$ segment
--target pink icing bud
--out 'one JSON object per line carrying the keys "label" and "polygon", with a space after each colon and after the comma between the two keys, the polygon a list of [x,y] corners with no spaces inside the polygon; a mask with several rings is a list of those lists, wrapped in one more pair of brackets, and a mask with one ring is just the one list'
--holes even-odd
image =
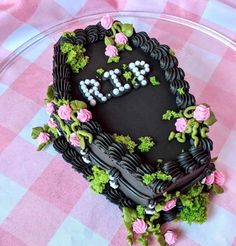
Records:
{"label": "pink icing bud", "polygon": [[78,119],[82,122],[86,122],[92,119],[92,114],[89,110],[85,109],[80,109],[77,113],[77,119]]}
{"label": "pink icing bud", "polygon": [[49,84],[49,86],[52,85],[53,85],[53,84],[52,80]]}
{"label": "pink icing bud", "polygon": [[54,121],[53,119],[49,119],[48,124],[49,127],[52,128],[56,128],[57,126],[57,125]]}
{"label": "pink icing bud", "polygon": [[225,178],[224,174],[220,171],[216,170],[214,173],[214,183],[220,186],[222,186],[225,182]]}
{"label": "pink icing bud", "polygon": [[115,42],[118,44],[126,44],[128,40],[128,38],[122,33],[117,33],[115,36]]}
{"label": "pink icing bud", "polygon": [[75,134],[77,133],[74,133],[70,134],[69,140],[72,145],[76,147],[80,147],[80,141],[77,135]]}
{"label": "pink icing bud", "polygon": [[214,175],[214,171],[213,173],[203,179],[201,183],[204,184],[208,185],[212,185],[214,182],[214,178],[215,180]]}
{"label": "pink icing bud", "polygon": [[178,118],[176,121],[175,125],[176,129],[176,131],[180,132],[184,132],[187,128],[187,120],[184,118]]}
{"label": "pink icing bud", "polygon": [[106,14],[106,15],[102,17],[101,21],[101,25],[107,30],[111,28],[114,20],[113,19],[109,14]]}
{"label": "pink icing bud", "polygon": [[44,132],[40,132],[40,133],[37,138],[37,140],[39,144],[46,143],[50,140],[50,135],[48,133]]}
{"label": "pink icing bud", "polygon": [[46,105],[46,110],[49,115],[54,112],[55,108],[54,109],[54,104],[50,102],[49,101]]}
{"label": "pink icing bud", "polygon": [[193,117],[198,121],[203,121],[207,120],[210,116],[210,108],[202,104],[200,105],[198,105],[194,111],[193,113]]}
{"label": "pink icing bud", "polygon": [[163,211],[168,211],[175,207],[176,205],[177,199],[175,198],[171,200],[166,203],[163,209]]}
{"label": "pink icing bud", "polygon": [[147,226],[146,222],[142,219],[137,219],[133,224],[133,231],[137,233],[137,234],[141,234],[145,232],[146,232],[147,228]]}
{"label": "pink icing bud", "polygon": [[109,57],[118,56],[118,51],[116,47],[112,45],[108,45],[105,50],[105,55]]}
{"label": "pink icing bud", "polygon": [[173,245],[177,240],[177,234],[173,231],[169,230],[164,234],[165,242],[169,245]]}
{"label": "pink icing bud", "polygon": [[58,114],[61,119],[66,120],[70,120],[70,115],[72,110],[71,109],[69,105],[63,104],[65,105],[60,106],[58,110]]}

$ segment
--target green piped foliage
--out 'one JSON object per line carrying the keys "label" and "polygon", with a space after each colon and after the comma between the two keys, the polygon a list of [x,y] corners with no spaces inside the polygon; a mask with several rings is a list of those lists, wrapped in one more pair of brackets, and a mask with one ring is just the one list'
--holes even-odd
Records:
{"label": "green piped foliage", "polygon": [[102,193],[105,187],[105,186],[109,181],[109,176],[107,172],[100,168],[95,165],[92,167],[93,175],[89,176],[88,179],[90,182],[91,187],[94,192],[98,193]]}
{"label": "green piped foliage", "polygon": [[182,116],[182,111],[178,112],[178,113],[174,111],[168,110],[167,109],[166,113],[163,114],[162,117],[163,120],[169,120],[179,118],[183,117]]}
{"label": "green piped foliage", "polygon": [[207,219],[207,211],[208,197],[208,193],[202,191],[203,187],[203,186],[199,184],[192,187],[186,194],[180,196],[181,203],[182,201],[183,208],[181,211],[179,216],[182,221],[185,221],[190,224],[194,222],[199,223],[204,223]]}
{"label": "green piped foliage", "polygon": [[77,73],[86,66],[89,60],[89,57],[84,54],[86,50],[82,45],[74,45],[70,43],[65,42],[60,46],[62,53],[67,54],[67,58],[66,63],[70,65],[74,73]]}
{"label": "green piped foliage", "polygon": [[169,181],[173,178],[172,177],[171,175],[168,175],[161,171],[157,171],[157,172],[149,174],[145,174],[143,177],[143,183],[147,185],[148,185],[158,179],[161,180],[165,181]]}
{"label": "green piped foliage", "polygon": [[115,134],[112,135],[112,136],[114,140],[118,143],[120,143],[124,145],[125,145],[125,146],[129,152],[129,153],[133,153],[135,149],[135,147],[138,145],[130,138],[131,137],[127,135],[127,136]]}
{"label": "green piped foliage", "polygon": [[149,80],[152,85],[152,86],[156,86],[160,85],[160,83],[157,79],[156,76],[153,76],[149,77]]}
{"label": "green piped foliage", "polygon": [[139,142],[138,149],[142,152],[146,152],[150,151],[150,150],[155,144],[152,138],[148,136],[144,136],[139,138],[140,144]]}

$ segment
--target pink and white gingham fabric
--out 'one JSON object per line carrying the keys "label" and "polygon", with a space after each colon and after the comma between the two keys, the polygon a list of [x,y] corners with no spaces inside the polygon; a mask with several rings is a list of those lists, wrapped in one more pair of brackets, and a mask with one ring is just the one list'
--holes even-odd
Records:
{"label": "pink and white gingham fabric", "polygon": [[[35,44],[34,52],[22,52],[14,63],[0,77],[0,246],[121,246],[126,246],[126,233],[123,226],[119,209],[104,198],[91,192],[86,181],[78,174],[73,171],[51,147],[41,153],[36,152],[36,143],[31,140],[30,134],[31,128],[45,122],[48,117],[43,106],[43,100],[47,85],[51,80],[53,38],[49,36],[41,43]],[[190,82],[191,90],[199,102],[206,102],[210,104],[217,115],[218,123],[212,127],[210,135],[215,144],[213,155],[218,155],[217,166],[224,172],[227,179],[225,186],[225,193],[213,198],[209,207],[209,220],[203,225],[195,225],[190,226],[184,223],[172,224],[168,227],[175,228],[181,232],[176,246],[225,246],[236,245],[236,135],[236,74],[235,70],[236,58],[236,51],[208,36],[189,27],[167,22],[160,19],[142,22],[137,16],[134,20],[136,29],[144,29],[154,36],[160,37],[161,41],[170,45],[176,52],[180,62],[186,73],[186,79]],[[211,28],[232,40],[236,39],[236,4],[234,0],[211,1],[164,0],[160,1],[154,0],[143,1],[127,0],[51,0],[1,0],[0,5],[0,62],[9,55],[14,54],[14,50],[31,38],[39,34],[46,29],[71,18],[106,12],[115,12],[118,18],[120,11],[130,11],[134,12],[145,11],[165,15],[171,15],[184,18]],[[152,246],[157,244],[151,241]]]}

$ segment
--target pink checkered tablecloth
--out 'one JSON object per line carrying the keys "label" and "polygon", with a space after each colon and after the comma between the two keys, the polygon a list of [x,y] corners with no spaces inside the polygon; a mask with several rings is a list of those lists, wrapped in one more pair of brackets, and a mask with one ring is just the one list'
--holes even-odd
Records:
{"label": "pink checkered tablecloth", "polygon": [[[126,233],[123,226],[119,209],[104,198],[91,192],[86,181],[63,161],[61,156],[51,148],[41,152],[36,152],[36,143],[30,138],[31,128],[46,122],[48,118],[43,105],[45,90],[52,78],[52,46],[59,34],[56,29],[51,33],[44,30],[52,30],[56,25],[71,19],[78,19],[78,25],[84,26],[93,20],[82,20],[84,16],[108,12],[113,12],[119,19],[133,21],[137,30],[145,30],[152,36],[157,36],[161,42],[169,44],[176,52],[180,62],[186,73],[186,77],[198,102],[206,102],[211,105],[217,116],[219,122],[212,127],[210,135],[215,144],[213,154],[219,156],[216,164],[225,174],[227,180],[224,186],[225,193],[213,198],[209,207],[209,220],[203,225],[188,225],[184,223],[171,224],[170,228],[176,228],[179,232],[178,246],[225,246],[236,245],[236,130],[236,46],[233,41],[236,37],[236,1],[232,0],[213,1],[155,0],[140,1],[136,0],[28,0],[1,0],[0,5],[0,62],[10,62],[0,76],[0,246],[108,246],[126,246]],[[60,29],[69,29],[67,25]],[[10,54],[11,60],[5,60]],[[186,25],[176,23],[183,21]],[[150,245],[156,245],[153,241]],[[25,45],[28,40],[32,40]]]}

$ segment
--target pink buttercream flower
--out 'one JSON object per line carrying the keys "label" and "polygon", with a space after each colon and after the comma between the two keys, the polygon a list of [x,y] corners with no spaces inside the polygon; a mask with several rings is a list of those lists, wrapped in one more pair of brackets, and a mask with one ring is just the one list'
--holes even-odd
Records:
{"label": "pink buttercream flower", "polygon": [[52,102],[48,102],[46,105],[46,110],[49,115],[54,112],[55,108],[54,109],[54,104]]}
{"label": "pink buttercream flower", "polygon": [[165,242],[169,245],[173,245],[177,240],[177,234],[173,231],[169,230],[164,234]]}
{"label": "pink buttercream flower", "polygon": [[200,105],[198,105],[195,109],[193,113],[193,117],[198,121],[203,121],[207,120],[210,116],[210,108],[202,104]]}
{"label": "pink buttercream flower", "polygon": [[116,47],[112,45],[108,45],[107,47],[106,45],[105,54],[105,55],[109,57],[118,56],[118,51]]}
{"label": "pink buttercream flower", "polygon": [[70,115],[72,111],[69,105],[63,104],[63,105],[59,107],[58,112],[59,117],[64,120],[70,120]]}
{"label": "pink buttercream flower", "polygon": [[225,181],[225,177],[223,173],[220,171],[216,170],[214,173],[214,183],[220,186],[222,186],[223,185]]}
{"label": "pink buttercream flower", "polygon": [[171,200],[166,203],[163,209],[163,211],[168,211],[175,207],[176,205],[177,199],[175,198]]}
{"label": "pink buttercream flower", "polygon": [[56,128],[57,126],[57,125],[53,119],[49,119],[48,124],[49,127],[52,128]]}
{"label": "pink buttercream flower", "polygon": [[115,36],[115,42],[118,44],[126,44],[128,40],[128,38],[122,33],[117,33]]}
{"label": "pink buttercream flower", "polygon": [[201,183],[204,184],[208,185],[212,185],[213,184],[215,179],[214,172],[212,173],[208,176],[207,176],[203,179]]}
{"label": "pink buttercream flower", "polygon": [[176,121],[175,125],[176,129],[176,131],[180,132],[184,132],[187,128],[187,120],[184,118],[178,118]]}
{"label": "pink buttercream flower", "polygon": [[86,122],[92,119],[92,114],[89,110],[85,109],[80,109],[77,113],[77,119],[81,121],[82,122]]}
{"label": "pink buttercream flower", "polygon": [[80,147],[80,141],[77,135],[75,134],[77,133],[74,133],[70,134],[69,140],[72,145],[76,147]]}
{"label": "pink buttercream flower", "polygon": [[101,21],[101,25],[107,30],[111,28],[114,20],[113,19],[109,14],[106,14],[106,15],[102,17]]}
{"label": "pink buttercream flower", "polygon": [[53,85],[53,84],[52,80],[49,84],[49,86]]}
{"label": "pink buttercream flower", "polygon": [[146,222],[142,219],[136,219],[138,220],[134,221],[133,226],[133,231],[137,233],[137,234],[141,234],[145,232],[146,232],[147,228],[147,226]]}
{"label": "pink buttercream flower", "polygon": [[50,140],[50,135],[48,133],[44,132],[40,132],[37,138],[37,140],[39,144],[46,143]]}

